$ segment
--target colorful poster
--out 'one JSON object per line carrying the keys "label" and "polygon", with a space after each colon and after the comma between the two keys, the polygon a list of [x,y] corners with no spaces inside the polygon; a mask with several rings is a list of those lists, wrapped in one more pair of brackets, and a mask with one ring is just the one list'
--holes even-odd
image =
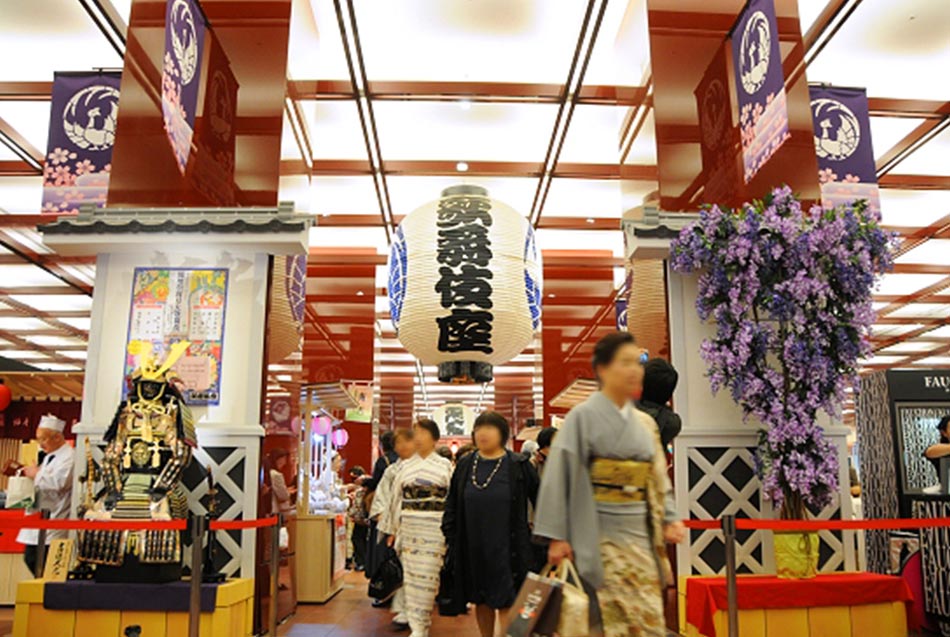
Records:
{"label": "colorful poster", "polygon": [[106,204],[119,100],[120,72],[90,72],[86,73],[55,73],[53,82],[47,154],[44,171],[42,211],[47,213],[78,212],[80,205],[90,203],[100,208]]}
{"label": "colorful poster", "polygon": [[736,152],[738,148],[738,129],[733,125],[732,102],[729,87],[727,45],[723,42],[704,74],[694,93],[696,101],[700,130],[701,154],[704,177],[703,203],[726,205],[735,199],[739,188]]}
{"label": "colorful poster", "polygon": [[344,577],[346,573],[346,561],[349,543],[347,533],[347,517],[343,514],[339,514],[334,517],[333,525],[334,535],[333,568],[333,578],[334,580]]}
{"label": "colorful poster", "polygon": [[[127,342],[139,340],[152,342],[157,359],[162,360],[170,344],[187,339],[191,344],[185,354],[174,367],[183,382],[183,391],[187,404],[194,406],[219,404],[228,277],[228,270],[224,268],[194,270],[181,268],[135,268]],[[126,354],[126,377],[134,370],[138,363],[135,356]]]}
{"label": "colorful poster", "polygon": [[206,41],[209,49],[207,78],[202,111],[196,126],[195,137],[196,154],[191,176],[195,188],[206,196],[210,203],[224,207],[237,205],[236,192],[234,181],[237,98],[239,86],[231,68],[229,59],[213,32],[209,32]]}
{"label": "colorful poster", "polygon": [[789,137],[789,124],[776,16],[773,0],[749,0],[739,17],[731,35],[734,73],[737,89],[744,164],[744,179],[747,184]]}
{"label": "colorful poster", "polygon": [[880,199],[877,181],[875,159],[870,131],[870,118],[867,98],[865,89],[810,86],[810,98],[822,201],[824,207],[832,207],[862,199],[867,201],[871,210],[880,213]]}
{"label": "colorful poster", "polygon": [[197,0],[167,0],[165,20],[165,40],[162,82],[162,108],[165,128],[180,171],[184,175],[189,157],[194,129],[200,82],[202,57],[204,48],[205,26],[204,17]]}
{"label": "colorful poster", "polygon": [[345,414],[345,420],[355,422],[372,422],[373,410],[373,386],[371,385],[353,383],[347,386],[347,390],[354,398],[358,404],[358,407],[346,409]]}

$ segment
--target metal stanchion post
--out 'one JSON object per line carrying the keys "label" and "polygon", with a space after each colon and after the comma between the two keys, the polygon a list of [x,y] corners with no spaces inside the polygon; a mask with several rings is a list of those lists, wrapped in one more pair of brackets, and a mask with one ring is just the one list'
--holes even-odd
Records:
{"label": "metal stanchion post", "polygon": [[[44,572],[47,550],[46,542],[48,533],[46,529],[42,528],[38,530],[38,539],[36,547],[36,561],[34,577],[38,579],[42,578]],[[49,510],[44,509],[40,511],[40,516],[42,520],[48,520],[50,516]]]}
{"label": "metal stanchion post", "polygon": [[278,577],[280,562],[280,530],[283,526],[284,520],[283,514],[279,513],[277,517],[278,521],[276,526],[272,528],[271,546],[270,575],[270,599],[268,619],[268,633],[270,637],[276,637],[278,609],[277,599],[279,590],[279,581]]}
{"label": "metal stanchion post", "polygon": [[726,515],[721,518],[724,537],[726,569],[728,611],[728,637],[739,637],[739,627],[737,597],[736,539],[736,519],[734,515]]}
{"label": "metal stanchion post", "polygon": [[192,525],[191,570],[189,616],[189,637],[200,637],[201,593],[203,559],[202,558],[202,546],[205,533],[205,525],[206,521],[204,515],[193,515],[191,519]]}

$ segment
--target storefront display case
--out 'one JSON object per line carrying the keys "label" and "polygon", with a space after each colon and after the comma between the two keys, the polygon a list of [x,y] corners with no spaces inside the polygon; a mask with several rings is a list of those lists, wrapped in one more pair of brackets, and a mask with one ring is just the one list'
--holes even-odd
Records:
{"label": "storefront display case", "polygon": [[331,411],[355,408],[359,405],[342,382],[308,385],[301,388],[301,420],[299,485],[296,544],[298,602],[324,603],[342,589],[346,566],[347,540],[347,525],[346,512],[348,501],[341,479],[339,447],[346,443],[347,432],[337,426],[341,423],[331,415]]}

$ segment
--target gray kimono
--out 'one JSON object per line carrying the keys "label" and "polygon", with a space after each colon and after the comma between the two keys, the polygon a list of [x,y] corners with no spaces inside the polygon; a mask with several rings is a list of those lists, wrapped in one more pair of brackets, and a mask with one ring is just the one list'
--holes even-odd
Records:
{"label": "gray kimono", "polygon": [[604,538],[622,546],[634,544],[653,554],[653,545],[650,536],[650,519],[647,502],[608,503],[595,501],[589,470],[592,458],[662,462],[656,471],[663,474],[662,490],[666,493],[664,519],[668,523],[675,521],[676,517],[669,480],[665,478],[666,457],[657,457],[657,445],[650,416],[629,405],[622,410],[604,394],[597,392],[571,410],[554,442],[546,463],[538,499],[534,530],[537,536],[569,542],[574,550],[576,566],[581,576],[597,589],[603,584],[604,573],[599,544]]}

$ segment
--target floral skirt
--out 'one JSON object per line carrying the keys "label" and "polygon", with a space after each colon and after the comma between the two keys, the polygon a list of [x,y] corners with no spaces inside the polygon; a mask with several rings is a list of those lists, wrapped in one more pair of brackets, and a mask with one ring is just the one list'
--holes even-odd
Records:
{"label": "floral skirt", "polygon": [[637,545],[622,546],[610,541],[601,541],[600,549],[605,571],[604,585],[596,592],[599,603],[604,637],[663,637],[667,636],[662,589],[655,556]]}

